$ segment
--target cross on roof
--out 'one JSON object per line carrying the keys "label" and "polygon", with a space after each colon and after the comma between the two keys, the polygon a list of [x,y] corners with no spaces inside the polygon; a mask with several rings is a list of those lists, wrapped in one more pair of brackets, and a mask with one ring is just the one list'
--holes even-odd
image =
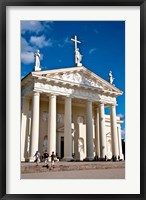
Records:
{"label": "cross on roof", "polygon": [[77,48],[77,43],[81,43],[81,42],[77,40],[77,36],[74,37],[76,38],[71,38],[72,41],[75,42],[75,51]]}

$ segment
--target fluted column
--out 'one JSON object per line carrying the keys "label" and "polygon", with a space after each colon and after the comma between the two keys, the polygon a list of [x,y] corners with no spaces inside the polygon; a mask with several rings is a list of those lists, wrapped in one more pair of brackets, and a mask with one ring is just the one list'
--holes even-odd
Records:
{"label": "fluted column", "polygon": [[29,109],[29,100],[24,97],[22,100],[22,112],[21,127],[21,161],[25,161],[25,156],[24,158],[25,150],[26,135],[27,123],[27,113]]}
{"label": "fluted column", "polygon": [[99,108],[96,108],[96,112],[95,117],[96,115],[95,121],[96,119],[95,128],[95,139],[96,153],[97,156],[100,157],[100,144],[99,129]]}
{"label": "fluted column", "polygon": [[116,114],[116,110],[115,105],[111,105],[110,108],[110,114],[111,126],[111,130],[112,144],[112,155],[118,159],[118,145],[117,130],[117,125]]}
{"label": "fluted column", "polygon": [[86,159],[91,160],[93,160],[94,157],[93,150],[94,152],[93,147],[93,123],[92,116],[93,118],[92,111],[92,103],[91,101],[87,101],[86,104],[86,110],[87,108],[86,113],[86,153],[87,151],[86,155]]}
{"label": "fluted column", "polygon": [[66,97],[65,100],[65,110],[64,125],[64,156],[63,160],[64,160],[68,161],[73,159],[72,156],[72,126],[71,128],[72,120],[72,108],[71,99],[70,97]]}
{"label": "fluted column", "polygon": [[105,117],[104,108],[104,104],[102,103],[100,104],[99,105],[99,125],[100,139],[100,158],[105,158],[106,154],[106,141],[105,126]]}
{"label": "fluted column", "polygon": [[123,159],[122,147],[121,134],[121,128],[120,124],[117,128],[118,136],[118,141],[119,153],[120,159]]}
{"label": "fluted column", "polygon": [[34,161],[34,157],[33,157],[35,153],[38,149],[39,139],[39,119],[40,103],[40,93],[38,92],[34,92],[33,97],[33,104],[32,117],[32,121],[31,142],[30,160],[30,161]]}
{"label": "fluted column", "polygon": [[48,125],[48,150],[50,156],[52,153],[53,151],[55,155],[56,153],[56,95],[52,94],[51,96],[50,94],[49,101],[49,110]]}

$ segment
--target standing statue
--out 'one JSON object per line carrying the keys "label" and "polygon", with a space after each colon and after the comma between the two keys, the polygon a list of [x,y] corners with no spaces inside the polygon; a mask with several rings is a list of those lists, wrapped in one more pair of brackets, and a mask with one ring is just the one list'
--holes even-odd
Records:
{"label": "standing statue", "polygon": [[35,71],[40,71],[41,70],[40,65],[40,51],[38,49],[37,51],[34,55],[35,59]]}
{"label": "standing statue", "polygon": [[82,66],[81,59],[82,61],[82,55],[80,53],[78,47],[75,51],[75,58],[77,66]]}
{"label": "standing statue", "polygon": [[77,40],[77,36],[74,37],[76,38],[72,38],[70,39],[74,42],[75,46],[75,62],[77,65],[78,66],[82,66],[81,59],[82,61],[82,55],[80,53],[78,47],[77,49],[77,44],[80,43],[81,43],[81,42]]}
{"label": "standing statue", "polygon": [[111,70],[109,73],[109,80],[110,84],[112,84],[115,78],[113,77],[112,72]]}

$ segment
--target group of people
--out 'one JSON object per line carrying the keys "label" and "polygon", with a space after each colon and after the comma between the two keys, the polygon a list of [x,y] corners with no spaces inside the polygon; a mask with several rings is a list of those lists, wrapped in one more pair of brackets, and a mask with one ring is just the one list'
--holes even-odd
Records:
{"label": "group of people", "polygon": [[[40,151],[36,151],[35,155],[34,156],[35,158],[34,162],[36,162],[37,167],[39,162],[40,163],[42,159],[44,162],[43,168],[44,167],[49,168],[49,154],[46,149],[45,151],[42,156],[41,158],[41,156],[39,152]],[[51,164],[50,169],[54,168],[54,163],[56,159],[57,161],[56,155],[54,153],[53,151],[50,157],[51,157]]]}

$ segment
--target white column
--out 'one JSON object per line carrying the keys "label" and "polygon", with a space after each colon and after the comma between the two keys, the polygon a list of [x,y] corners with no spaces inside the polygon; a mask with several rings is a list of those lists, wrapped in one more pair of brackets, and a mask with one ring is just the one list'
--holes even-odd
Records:
{"label": "white column", "polygon": [[56,95],[52,94],[49,98],[49,110],[48,125],[48,149],[49,155],[51,155],[53,151],[55,155],[56,153]]}
{"label": "white column", "polygon": [[86,155],[86,159],[89,160],[93,160],[94,156],[93,151],[94,153],[93,146],[93,123],[92,116],[93,118],[92,111],[92,103],[91,101],[87,101],[86,104],[86,153],[87,151]]}
{"label": "white column", "polygon": [[118,136],[118,141],[119,153],[120,159],[125,159],[123,158],[122,147],[121,134],[121,126],[119,124],[117,128]]}
{"label": "white column", "polygon": [[30,150],[30,144],[31,130],[31,117],[29,114],[28,119],[28,129],[27,142],[27,146],[26,144],[27,148],[27,160],[29,160]]}
{"label": "white column", "polygon": [[38,92],[34,92],[33,97],[33,102],[32,119],[31,140],[31,144],[30,159],[28,160],[33,161],[34,161],[34,157],[33,157],[35,153],[38,149],[39,141],[39,119],[40,103],[40,93]]}
{"label": "white column", "polygon": [[95,120],[96,118],[95,129],[95,140],[96,150],[96,154],[98,157],[99,159],[100,155],[100,144],[99,129],[99,108],[96,108],[96,115],[94,116],[96,116]]}
{"label": "white column", "polygon": [[115,105],[111,105],[110,108],[110,114],[111,126],[111,130],[112,144],[112,155],[116,157],[117,160],[118,158],[118,145],[117,130],[117,125],[116,114],[116,110]]}
{"label": "white column", "polygon": [[24,97],[22,100],[22,112],[21,127],[21,161],[25,161],[24,155],[25,153],[25,146],[26,138],[27,122],[27,115],[29,108],[29,100]]}
{"label": "white column", "polygon": [[106,154],[106,141],[105,126],[105,117],[104,108],[104,104],[102,103],[100,104],[99,105],[99,124],[100,138],[100,158],[105,158]]}
{"label": "white column", "polygon": [[71,132],[72,128],[71,126],[72,122],[72,110],[71,99],[70,97],[66,97],[65,100],[65,110],[64,125],[64,156],[63,160],[64,160],[68,161],[73,159],[72,156],[72,130]]}

